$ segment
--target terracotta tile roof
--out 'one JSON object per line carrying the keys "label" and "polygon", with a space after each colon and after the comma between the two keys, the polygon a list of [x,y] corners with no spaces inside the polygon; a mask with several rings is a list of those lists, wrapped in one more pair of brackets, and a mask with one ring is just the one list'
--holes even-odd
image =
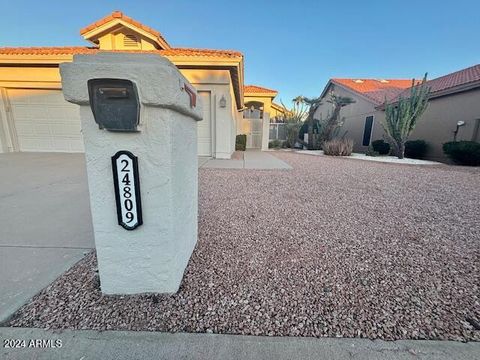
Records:
{"label": "terracotta tile roof", "polygon": [[[471,67],[460,70],[443,76],[427,81],[426,83],[430,88],[430,95],[434,96],[439,93],[451,90],[454,91],[456,88],[476,82],[480,82],[480,63]],[[409,92],[405,91],[399,95],[407,96]]]}
{"label": "terracotta tile roof", "polygon": [[343,78],[334,78],[330,81],[341,85],[361,94],[369,99],[374,103],[378,105],[384,102],[386,97],[387,99],[391,99],[395,97],[406,89],[410,87],[412,83],[412,79],[365,79]]}
{"label": "terracotta tile roof", "polygon": [[141,23],[125,15],[120,11],[115,11],[110,14],[99,20],[87,26],[80,30],[80,34],[83,35],[88,32],[111,21],[116,19],[120,19],[147,32],[157,37],[160,41],[165,43],[169,48],[170,46],[163,36],[157,31],[152,28]]}
{"label": "terracotta tile roof", "polygon": [[171,55],[172,56],[198,56],[215,57],[238,58],[242,58],[243,56],[242,52],[231,50],[221,50],[209,49],[187,48],[169,48],[171,49],[159,50],[158,52],[163,55],[167,56]]}
{"label": "terracotta tile roof", "polygon": [[65,55],[96,53],[98,49],[93,47],[4,47],[0,49],[0,54],[3,55]]}
{"label": "terracotta tile roof", "polygon": [[245,85],[244,88],[244,93],[273,93],[277,94],[278,92],[275,90],[269,89],[267,88],[254,85]]}
{"label": "terracotta tile roof", "polygon": [[[100,50],[94,47],[5,47],[0,49],[0,55],[64,55],[87,54],[93,54],[99,52]],[[140,50],[133,50],[130,52],[147,53],[157,53],[164,56],[177,56],[208,57],[231,58],[242,58],[243,54],[237,51],[227,50],[197,49],[193,48],[171,48],[164,50],[148,50],[144,51]],[[118,52],[126,52],[128,51],[122,50]]]}

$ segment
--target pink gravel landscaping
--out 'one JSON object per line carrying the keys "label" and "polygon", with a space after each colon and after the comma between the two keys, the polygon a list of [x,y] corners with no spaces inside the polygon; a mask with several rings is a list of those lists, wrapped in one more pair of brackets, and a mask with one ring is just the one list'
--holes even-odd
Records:
{"label": "pink gravel landscaping", "polygon": [[425,339],[480,340],[479,324],[480,320],[480,169],[448,166],[405,166],[281,152],[273,154],[293,166],[293,171],[200,169],[199,241],[188,266],[179,292],[174,295],[102,296],[99,288],[94,253],[90,254],[23,307],[10,322],[11,326],[84,329],[103,329],[202,332],[282,336],[355,337],[394,339]]}

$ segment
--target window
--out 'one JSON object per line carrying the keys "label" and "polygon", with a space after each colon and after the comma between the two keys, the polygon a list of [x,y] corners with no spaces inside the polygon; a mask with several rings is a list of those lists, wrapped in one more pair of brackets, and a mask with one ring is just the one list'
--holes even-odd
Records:
{"label": "window", "polygon": [[363,140],[362,145],[365,146],[369,146],[370,144],[372,130],[373,126],[373,122],[374,118],[373,116],[367,116],[365,122],[365,124],[363,136]]}

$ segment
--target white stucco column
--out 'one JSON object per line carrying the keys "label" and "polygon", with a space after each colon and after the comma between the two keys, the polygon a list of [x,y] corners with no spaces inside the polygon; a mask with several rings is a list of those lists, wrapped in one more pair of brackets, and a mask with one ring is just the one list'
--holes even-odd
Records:
{"label": "white stucco column", "polygon": [[263,120],[262,141],[262,151],[268,150],[269,140],[269,136],[270,114],[264,112]]}
{"label": "white stucco column", "polygon": [[[60,64],[64,96],[67,101],[80,105],[81,124],[84,141],[91,207],[99,272],[102,292],[107,294],[160,293],[172,293],[178,290],[184,271],[197,240],[198,177],[197,156],[197,121],[202,119],[201,105],[194,89],[170,61],[157,55],[147,54],[103,53],[95,55],[76,55],[72,63]],[[114,108],[105,113],[93,113],[89,101],[89,82],[93,79],[123,79],[131,81],[137,92],[140,113],[137,131],[127,132],[100,129],[97,123],[101,114],[108,116],[114,113],[124,117],[125,112],[119,108],[124,101],[132,100],[135,95],[133,90],[100,85],[90,93],[112,102]],[[119,151],[125,151],[137,158],[138,170],[134,169],[134,161],[124,157]],[[128,229],[129,223],[136,224],[141,213],[141,223],[133,229]],[[134,213],[138,206],[142,212]],[[135,173],[139,177],[133,181]]]}

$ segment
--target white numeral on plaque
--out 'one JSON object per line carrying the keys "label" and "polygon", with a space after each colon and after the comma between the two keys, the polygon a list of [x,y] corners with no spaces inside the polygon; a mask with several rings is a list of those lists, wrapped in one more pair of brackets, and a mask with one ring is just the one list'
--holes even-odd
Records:
{"label": "white numeral on plaque", "polygon": [[112,161],[114,176],[115,193],[117,206],[118,223],[126,229],[131,230],[142,224],[141,205],[140,199],[139,182],[137,159],[132,153],[125,151],[120,151],[112,157]]}

